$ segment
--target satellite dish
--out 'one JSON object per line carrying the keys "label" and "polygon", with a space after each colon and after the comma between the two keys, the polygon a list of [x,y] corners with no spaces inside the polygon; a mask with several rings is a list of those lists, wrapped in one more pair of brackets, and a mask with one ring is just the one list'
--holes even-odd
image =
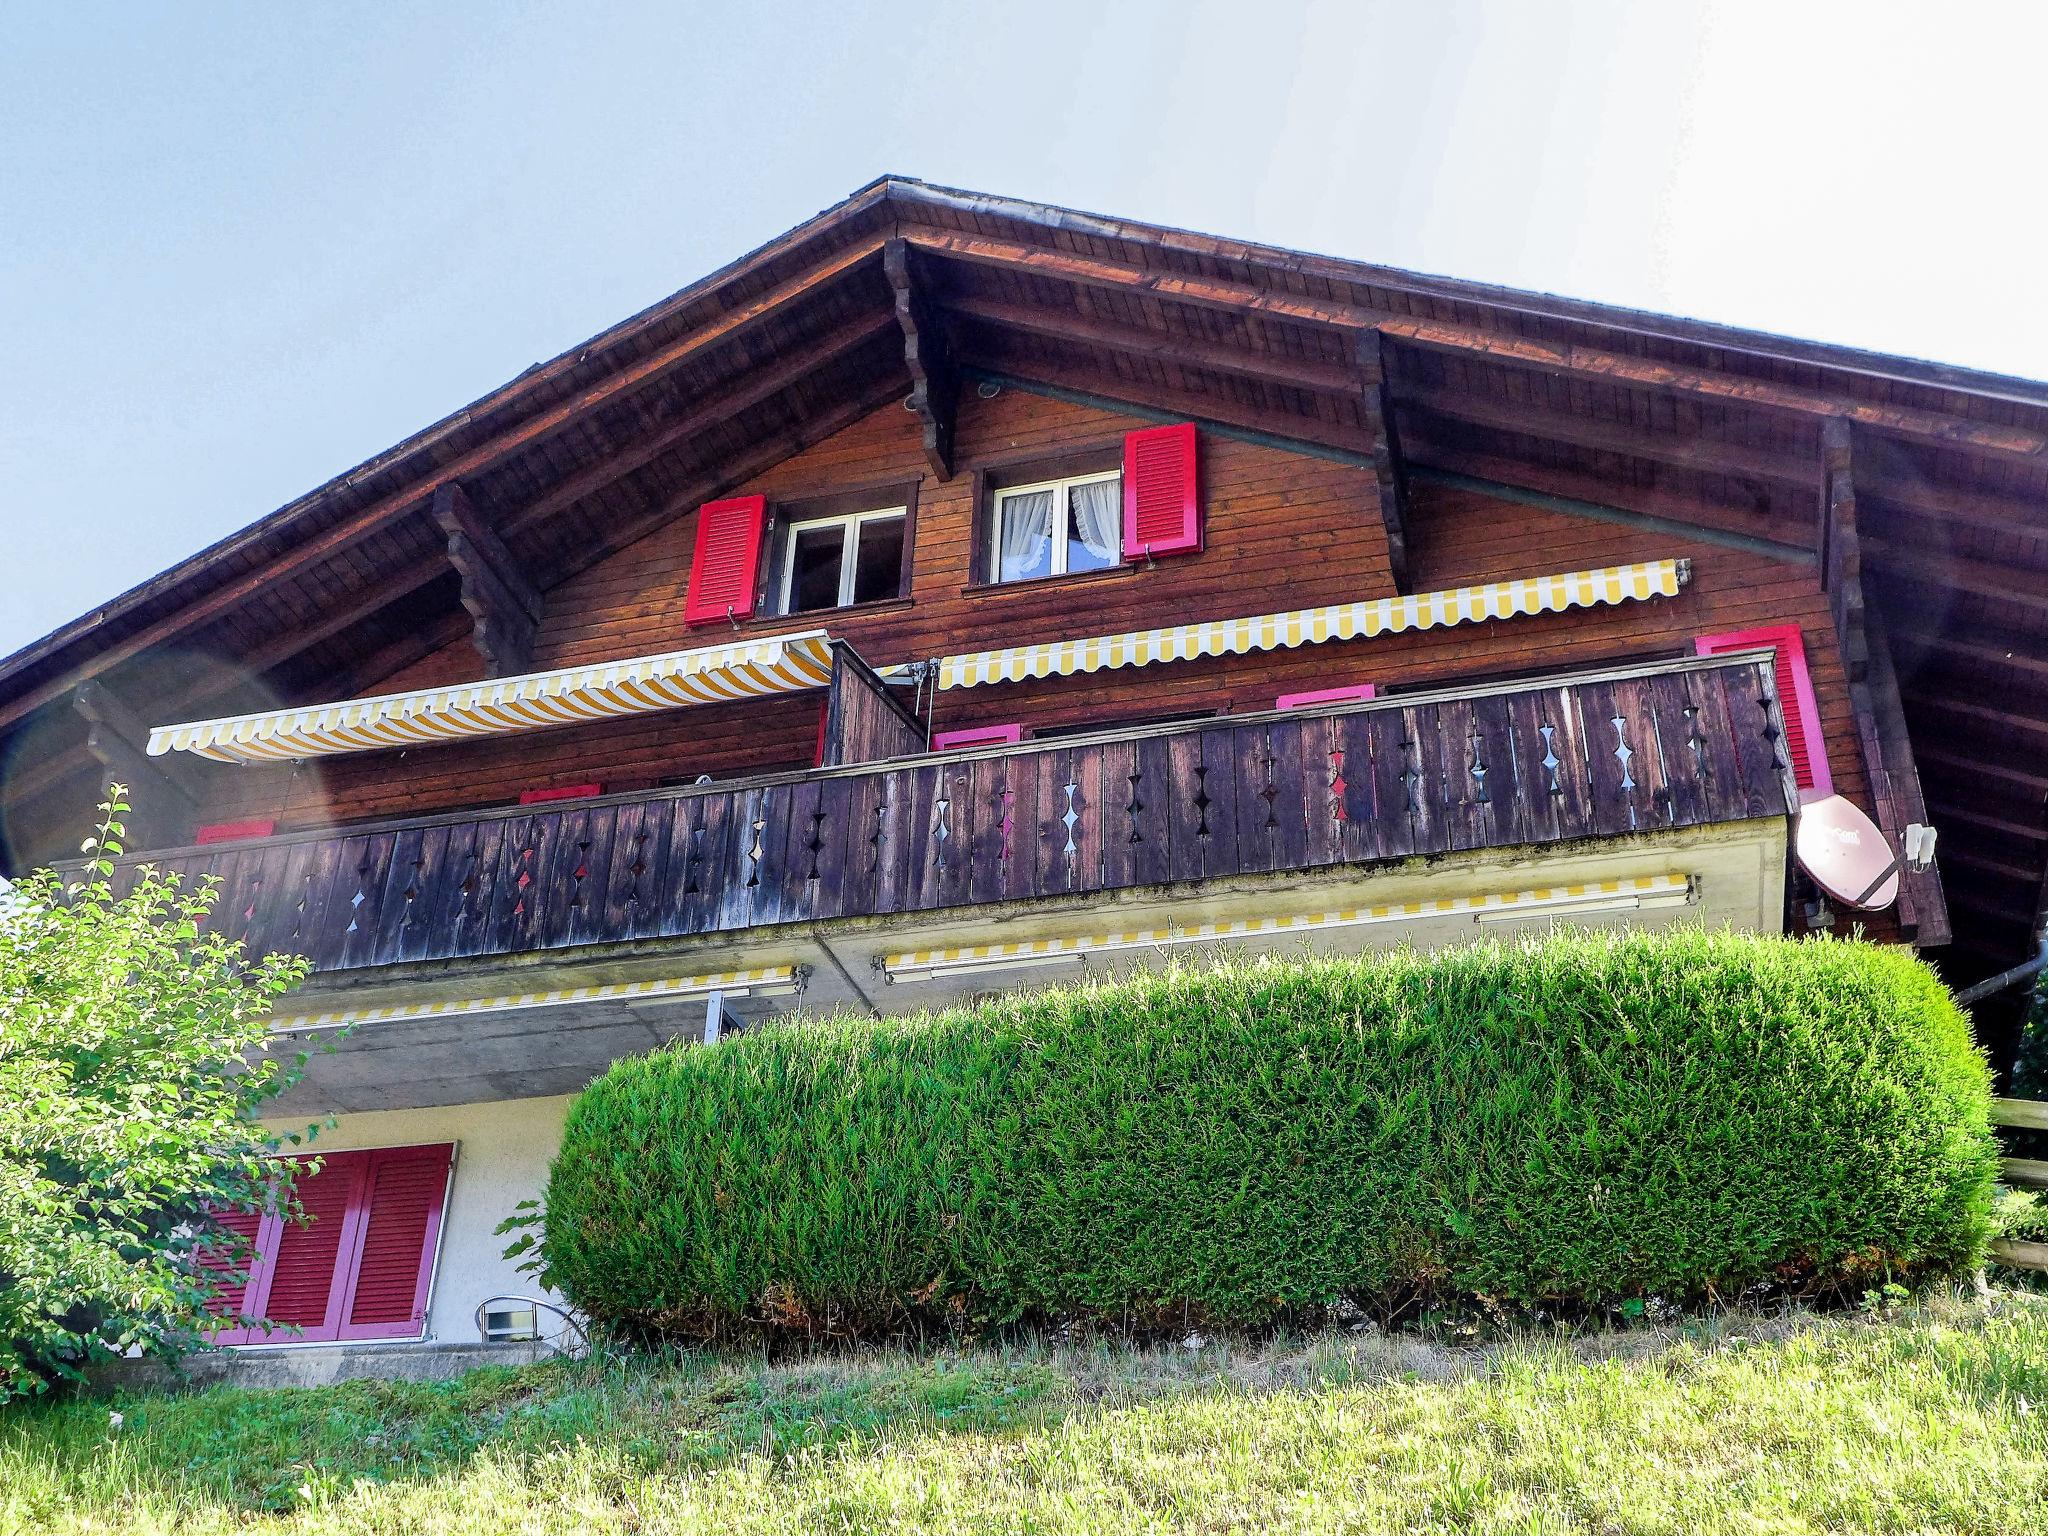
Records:
{"label": "satellite dish", "polygon": [[1829,795],[1804,805],[1797,816],[1793,847],[1799,863],[1827,894],[1845,905],[1872,910],[1888,907],[1898,898],[1900,859],[1881,831],[1862,810],[1840,795]]}

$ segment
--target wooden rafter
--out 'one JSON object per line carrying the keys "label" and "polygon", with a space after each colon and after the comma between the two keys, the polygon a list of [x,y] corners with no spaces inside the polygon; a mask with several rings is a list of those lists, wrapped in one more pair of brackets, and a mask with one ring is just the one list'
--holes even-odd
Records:
{"label": "wooden rafter", "polygon": [[1828,597],[1851,687],[1863,684],[1870,655],[1866,636],[1861,547],[1852,459],[1852,433],[1846,421],[1832,420],[1824,424],[1821,438],[1822,490],[1821,540],[1821,580]]}
{"label": "wooden rafter", "polygon": [[0,798],[17,804],[28,800],[65,780],[83,772],[94,763],[82,741],[63,748],[28,766],[12,770],[0,782]]}
{"label": "wooden rafter", "polygon": [[612,375],[596,385],[522,421],[343,519],[300,545],[259,561],[240,577],[100,651],[52,679],[0,704],[0,730],[68,691],[77,684],[235,607],[252,593],[292,573],[317,564],[422,506],[440,486],[474,474],[510,453],[533,445],[595,406],[627,394],[754,328],[788,303],[812,294],[878,255],[880,237],[847,247],[827,260]]}
{"label": "wooden rafter", "polygon": [[[725,456],[642,515],[622,521],[614,545],[623,549],[675,519],[695,511],[700,504],[736,487],[860,420],[901,395],[901,378],[881,378],[859,394],[787,431],[753,445],[739,454]],[[564,574],[571,574],[604,557],[604,551],[569,556],[564,562]]]}
{"label": "wooden rafter", "polygon": [[1480,445],[1445,430],[1437,419],[1410,413],[1400,417],[1403,450],[1411,469],[1426,466],[1598,503],[1608,503],[1649,516],[1757,542],[1759,553],[1805,565],[1816,564],[1815,537],[1809,519],[1788,528],[1783,517],[1700,498],[1659,484],[1624,484],[1586,470],[1537,462]]}
{"label": "wooden rafter", "polygon": [[1696,472],[1766,482],[1810,499],[1816,492],[1819,472],[1812,459],[1755,448],[1748,445],[1657,432],[1561,411],[1430,385],[1418,385],[1403,381],[1395,389],[1398,414],[1415,413],[1487,430],[1531,436]]}
{"label": "wooden rafter", "polygon": [[1389,399],[1383,337],[1375,330],[1356,337],[1356,389],[1373,464],[1379,510],[1387,544],[1390,570],[1397,592],[1408,595],[1412,590],[1408,552],[1408,517],[1405,478]]}
{"label": "wooden rafter", "polygon": [[921,421],[923,450],[935,477],[942,482],[952,478],[959,380],[946,325],[929,300],[928,293],[905,242],[898,237],[885,243],[882,261],[893,293],[894,314],[903,336],[905,362],[913,382],[907,404]]}
{"label": "wooden rafter", "polygon": [[434,520],[446,537],[449,560],[459,576],[461,605],[471,617],[476,647],[491,676],[509,676],[529,671],[544,600],[538,590],[529,582],[509,548],[479,516],[459,482],[438,488],[431,507]]}
{"label": "wooden rafter", "polygon": [[738,389],[719,393],[647,437],[606,456],[587,469],[571,475],[537,499],[511,513],[506,527],[513,537],[543,523],[707,431],[755,407],[842,360],[896,326],[893,316],[879,312],[859,315],[835,327],[821,341],[751,379]]}
{"label": "wooden rafter", "polygon": [[1176,335],[1147,327],[1126,325],[1073,311],[1046,309],[975,294],[948,294],[943,301],[946,310],[977,322],[1176,365],[1350,397],[1358,387],[1356,371],[1341,363],[1230,346]]}
{"label": "wooden rafter", "polygon": [[1821,419],[1843,419],[1876,431],[2030,463],[2048,463],[2048,436],[2028,429],[1980,422],[1929,410],[1837,398],[1815,391],[1753,378],[1721,374],[1598,349],[1474,327],[1377,312],[1358,305],[1316,299],[1235,282],[1162,271],[1009,241],[930,230],[909,230],[904,236],[912,245],[943,258],[1025,272],[1131,296],[1352,330],[1377,329],[1392,338],[1418,346],[1581,378],[1715,400],[1758,409]]}
{"label": "wooden rafter", "polygon": [[[1870,639],[1876,621],[1865,601],[1856,487],[1854,435],[1848,422],[1837,419],[1823,423],[1820,443],[1821,523],[1821,581],[1835,625],[1837,643],[1848,682],[1852,717],[1878,824],[1894,850],[1902,849],[1907,826],[1927,819],[1925,800],[1889,654]],[[1901,877],[1898,915],[1903,932],[1926,947],[1946,943],[1950,936],[1946,903],[1939,874],[1907,872]]]}

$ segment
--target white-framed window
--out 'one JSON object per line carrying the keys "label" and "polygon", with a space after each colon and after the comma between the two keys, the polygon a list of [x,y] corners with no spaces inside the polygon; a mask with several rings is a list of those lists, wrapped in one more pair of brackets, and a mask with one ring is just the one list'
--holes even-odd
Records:
{"label": "white-framed window", "polygon": [[1122,476],[1118,469],[997,489],[989,521],[993,539],[987,566],[991,582],[1004,583],[1115,568],[1122,560]]}
{"label": "white-framed window", "polygon": [[787,615],[897,597],[901,592],[907,508],[898,506],[853,513],[792,520],[781,533],[775,578],[776,612]]}

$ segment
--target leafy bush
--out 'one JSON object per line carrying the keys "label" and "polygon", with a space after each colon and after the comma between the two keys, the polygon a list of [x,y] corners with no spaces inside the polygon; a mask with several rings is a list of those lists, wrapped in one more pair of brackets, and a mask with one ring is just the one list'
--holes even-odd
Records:
{"label": "leafy bush", "polygon": [[236,943],[204,930],[218,882],[190,887],[145,865],[125,892],[113,884],[125,805],[116,786],[98,837],[83,844],[89,860],[67,885],[49,870],[34,872],[7,893],[0,914],[0,1403],[126,1350],[172,1352],[200,1345],[217,1283],[246,1277],[247,1245],[210,1220],[207,1211],[255,1211],[289,1200],[289,1148],[254,1121],[259,1108],[295,1078],[296,1066],[263,1055],[270,1005],[304,975],[303,961],[275,956],[252,962]]}
{"label": "leafy bush", "polygon": [[597,1318],[655,1331],[703,1334],[750,1323],[858,1333],[930,1319],[978,1323],[1074,1314],[1142,1323],[1259,1323],[1351,1299],[1390,1310],[1424,1299],[1632,1309],[1631,1298],[1730,1299],[1758,1285],[1803,1292],[1952,1273],[1978,1262],[1997,1162],[1988,1127],[1988,1075],[1960,1014],[1930,971],[1908,953],[1860,944],[1676,932],[1652,936],[1562,935],[1416,956],[1244,963],[1006,998],[980,1008],[891,1021],[805,1021],[619,1063],[576,1101],[547,1189],[541,1259],[547,1277]]}

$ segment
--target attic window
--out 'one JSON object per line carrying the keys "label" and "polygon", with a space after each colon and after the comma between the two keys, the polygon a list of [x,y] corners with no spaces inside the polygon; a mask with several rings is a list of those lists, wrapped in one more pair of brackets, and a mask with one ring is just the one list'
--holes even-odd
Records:
{"label": "attic window", "polygon": [[989,555],[989,580],[1000,583],[1111,569],[1122,559],[1122,472],[1113,471],[998,489],[990,522],[994,546]]}
{"label": "attic window", "polygon": [[775,611],[784,614],[804,613],[893,598],[901,595],[907,509],[899,506],[792,521],[780,533],[774,581]]}

